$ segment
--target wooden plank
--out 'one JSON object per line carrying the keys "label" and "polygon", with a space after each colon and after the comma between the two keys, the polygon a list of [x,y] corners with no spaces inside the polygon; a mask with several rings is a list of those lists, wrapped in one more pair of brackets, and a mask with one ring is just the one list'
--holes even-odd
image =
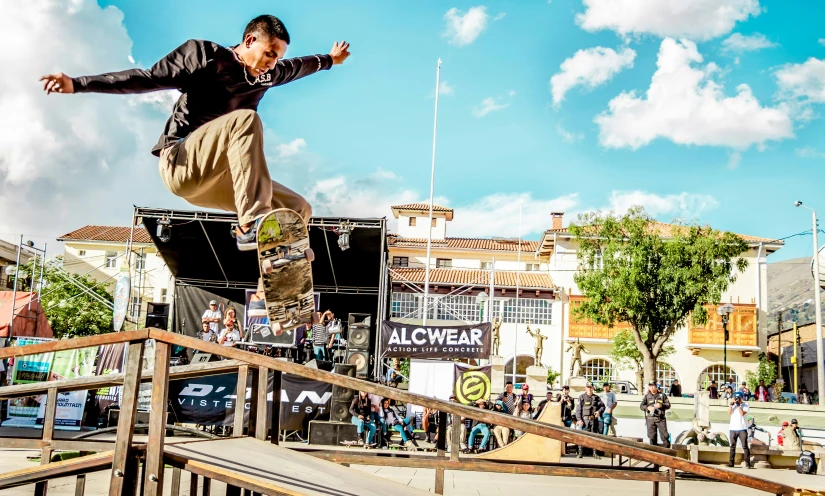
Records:
{"label": "wooden plank", "polygon": [[[438,417],[438,435],[436,443],[437,453],[437,457],[443,458],[445,456],[446,446],[447,413],[443,411],[440,411]],[[437,494],[444,495],[444,484],[445,472],[443,468],[436,468],[435,473],[435,483],[434,492]]]}
{"label": "wooden plank", "polygon": [[172,470],[171,493],[171,496],[179,496],[180,494],[181,474],[183,473],[179,467],[174,467]]}
{"label": "wooden plank", "polygon": [[[267,394],[269,373],[269,369],[262,366],[258,368],[258,386],[256,390],[256,409],[255,438],[265,441],[267,432]],[[273,400],[276,395],[273,388]],[[280,396],[279,390],[277,396]],[[276,432],[275,437],[278,437]]]}
{"label": "wooden plank", "polygon": [[461,437],[461,428],[462,424],[460,415],[452,414],[451,435],[450,458],[451,461],[458,461],[459,457]]}
{"label": "wooden plank", "polygon": [[150,496],[162,496],[164,471],[163,456],[167,410],[168,391],[171,347],[168,343],[156,342],[153,375],[151,403],[146,459],[144,465],[145,477],[143,481],[145,495]]}
{"label": "wooden plank", "polygon": [[236,437],[243,436],[246,392],[249,372],[249,365],[243,365],[239,367],[237,379],[233,430],[232,435]]}
{"label": "wooden plank", "polygon": [[407,391],[317,369],[308,368],[302,365],[215,344],[182,335],[152,329],[149,334],[155,339],[243,361],[252,365],[262,366],[348,388],[375,394],[402,402],[436,409],[493,424],[604,451],[618,453],[647,462],[696,474],[775,494],[793,494],[794,487],[711,466],[698,464],[676,457],[677,452],[671,449],[641,444],[619,438],[546,424],[509,415],[505,415],[412,393]]}
{"label": "wooden plank", "polygon": [[138,475],[132,473],[132,466],[127,467],[130,456],[137,404],[144,346],[144,341],[136,341],[128,345],[121,405],[110,479],[109,496],[121,496],[133,490],[127,487]]}
{"label": "wooden plank", "polygon": [[67,350],[90,347],[148,339],[149,335],[149,329],[141,329],[143,330],[128,331],[113,333],[102,334],[70,339],[64,339],[22,346],[15,346],[0,348],[0,359]]}
{"label": "wooden plank", "polygon": [[258,408],[259,375],[260,369],[259,367],[251,367],[249,370],[250,381],[249,379],[250,389],[249,408],[245,416],[249,420],[246,426],[247,434],[251,437],[255,437],[257,432]]}
{"label": "wooden plank", "polygon": [[[51,462],[51,458],[53,450],[51,442],[53,440],[58,390],[51,387],[48,391],[45,406],[45,412],[42,436],[43,447],[41,451],[41,465],[45,465]],[[35,496],[46,496],[48,488],[48,481],[43,481],[36,484],[34,492]]]}
{"label": "wooden plank", "polygon": [[[8,399],[31,396],[47,393],[48,389],[54,387],[61,392],[65,392],[100,389],[99,388],[123,385],[124,373],[114,373],[103,375],[17,385],[0,387],[0,399]],[[174,367],[170,367],[170,379],[175,380],[224,374],[233,372],[243,363],[235,360],[226,360],[215,362],[201,363]],[[154,381],[151,372],[141,376],[141,383]]]}
{"label": "wooden plank", "polygon": [[614,480],[655,481],[668,482],[668,473],[650,470],[639,470],[612,468],[606,466],[573,464],[550,464],[546,465],[514,463],[480,460],[464,457],[459,461],[453,461],[447,458],[440,458],[436,456],[398,456],[388,457],[357,452],[327,451],[318,450],[304,452],[317,458],[337,463],[345,463],[361,465],[384,466],[411,468],[519,474],[610,479]]}
{"label": "wooden plank", "polygon": [[197,496],[198,494],[198,475],[194,473],[190,473],[190,487],[189,496]]}
{"label": "wooden plank", "polygon": [[207,477],[203,477],[203,479],[202,496],[210,496],[211,492],[211,478]]}
{"label": "wooden plank", "polygon": [[676,496],[676,471],[672,468],[668,468],[668,472],[669,492],[670,496]]}
{"label": "wooden plank", "polygon": [[83,457],[79,457],[64,461],[56,462],[41,466],[35,466],[0,474],[0,490],[6,489],[62,477],[67,477],[105,469],[112,464],[113,452],[109,451]]}
{"label": "wooden plank", "polygon": [[270,441],[273,444],[279,444],[280,436],[280,394],[274,393],[281,390],[282,380],[282,372],[279,370],[272,370],[269,372],[273,374],[273,400],[272,409],[270,413],[271,438]]}
{"label": "wooden plank", "polygon": [[85,490],[86,476],[85,474],[81,474],[76,476],[75,491],[75,496],[84,496]]}

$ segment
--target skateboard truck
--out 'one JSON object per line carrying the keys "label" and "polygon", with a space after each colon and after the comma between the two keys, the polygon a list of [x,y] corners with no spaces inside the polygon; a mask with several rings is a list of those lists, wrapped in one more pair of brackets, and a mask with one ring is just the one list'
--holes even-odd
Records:
{"label": "skateboard truck", "polygon": [[282,267],[294,261],[305,259],[311,263],[314,259],[314,251],[310,248],[306,248],[302,253],[295,255],[291,255],[287,252],[290,250],[286,247],[278,247],[277,250],[280,254],[280,257],[274,261],[267,259],[263,260],[261,264],[261,268],[264,274],[270,274],[274,269]]}

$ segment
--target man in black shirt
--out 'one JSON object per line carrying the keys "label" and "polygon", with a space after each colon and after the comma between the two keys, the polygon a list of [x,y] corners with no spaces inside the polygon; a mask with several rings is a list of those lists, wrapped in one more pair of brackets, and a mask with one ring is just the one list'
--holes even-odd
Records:
{"label": "man in black shirt", "polygon": [[242,250],[256,250],[257,221],[273,208],[289,208],[295,210],[306,220],[311,216],[311,207],[299,194],[270,179],[263,148],[263,127],[257,112],[258,104],[267,90],[342,63],[349,55],[349,43],[335,43],[329,54],[283,59],[291,38],[283,24],[276,16],[262,15],[250,21],[244,31],[242,42],[234,47],[224,47],[216,43],[202,40],[188,40],[149,69],[133,69],[99,75],[72,78],[60,72],[41,77],[46,93],[73,93],[92,92],[122,94],[178,89],[182,93],[152,154],[160,157],[159,168],[164,185],[174,194],[197,206],[236,212],[240,218],[236,233],[238,248]]}
{"label": "man in black shirt", "polygon": [[658,445],[657,436],[661,437],[662,442],[669,448],[670,444],[667,427],[666,412],[671,406],[667,395],[659,391],[657,383],[654,381],[649,382],[649,391],[644,395],[639,407],[644,413],[646,418],[647,432],[651,445]]}
{"label": "man in black shirt", "polygon": [[571,427],[574,421],[575,409],[575,399],[569,395],[570,390],[569,386],[566,385],[562,387],[563,392],[560,398],[561,408],[561,420],[566,427]]}
{"label": "man in black shirt", "polygon": [[[600,397],[594,393],[594,386],[590,381],[586,385],[586,392],[580,395],[575,410],[577,425],[582,430],[597,433],[599,432],[599,420],[605,412],[605,406]],[[582,458],[583,454],[583,446],[578,446],[577,458]],[[597,459],[599,458],[594,448],[593,453],[593,457]]]}

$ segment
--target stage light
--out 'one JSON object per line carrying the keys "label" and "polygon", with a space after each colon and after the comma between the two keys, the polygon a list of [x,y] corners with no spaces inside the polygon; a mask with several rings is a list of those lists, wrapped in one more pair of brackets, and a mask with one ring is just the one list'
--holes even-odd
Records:
{"label": "stage light", "polygon": [[167,218],[163,218],[158,220],[156,234],[160,241],[165,243],[169,241],[171,237],[171,229],[170,222]]}
{"label": "stage light", "polygon": [[340,226],[337,231],[338,235],[338,243],[340,250],[344,251],[350,248],[350,238],[351,228],[348,222],[343,222]]}

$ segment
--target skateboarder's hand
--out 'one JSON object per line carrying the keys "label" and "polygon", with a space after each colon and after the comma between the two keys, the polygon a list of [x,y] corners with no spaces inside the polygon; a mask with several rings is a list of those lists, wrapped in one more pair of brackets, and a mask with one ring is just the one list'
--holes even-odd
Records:
{"label": "skateboarder's hand", "polygon": [[350,54],[349,50],[350,44],[345,41],[335,42],[329,54],[333,60],[333,65],[341,64],[348,58]]}
{"label": "skateboarder's hand", "polygon": [[41,77],[39,81],[44,81],[44,91],[48,94],[54,92],[68,94],[74,93],[73,83],[70,77],[61,72],[61,73],[52,74]]}

